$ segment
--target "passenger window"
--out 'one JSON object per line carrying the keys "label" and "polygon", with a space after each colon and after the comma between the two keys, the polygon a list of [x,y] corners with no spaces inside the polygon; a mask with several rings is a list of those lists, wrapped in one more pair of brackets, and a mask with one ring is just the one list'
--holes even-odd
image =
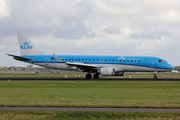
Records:
{"label": "passenger window", "polygon": [[94,59],[93,60],[94,62]]}
{"label": "passenger window", "polygon": [[86,60],[87,62],[87,59]]}
{"label": "passenger window", "polygon": [[74,59],[71,60],[74,61]]}
{"label": "passenger window", "polygon": [[81,60],[84,61],[84,59]]}
{"label": "passenger window", "polygon": [[133,60],[130,61],[133,62]]}
{"label": "passenger window", "polygon": [[126,61],[124,60],[123,60],[124,62]]}
{"label": "passenger window", "polygon": [[97,61],[99,61],[98,58]]}
{"label": "passenger window", "polygon": [[159,60],[159,62],[162,62],[162,60]]}
{"label": "passenger window", "polygon": [[65,59],[66,61],[68,60],[66,59]]}
{"label": "passenger window", "polygon": [[112,60],[113,62],[115,61],[113,60]]}
{"label": "passenger window", "polygon": [[77,59],[74,60],[77,61]]}
{"label": "passenger window", "polygon": [[103,61],[102,59],[101,61]]}
{"label": "passenger window", "polygon": [[71,59],[68,60],[71,61]]}
{"label": "passenger window", "polygon": [[105,61],[107,61],[106,59]]}
{"label": "passenger window", "polygon": [[111,61],[110,59],[109,61]]}
{"label": "passenger window", "polygon": [[140,62],[140,60],[137,61]]}
{"label": "passenger window", "polygon": [[121,60],[120,61],[121,63]]}
{"label": "passenger window", "polygon": [[118,60],[115,61],[118,62]]}
{"label": "passenger window", "polygon": [[136,60],[133,61],[136,62]]}
{"label": "passenger window", "polygon": [[91,59],[88,60],[91,61]]}
{"label": "passenger window", "polygon": [[62,61],[64,60],[63,58]]}
{"label": "passenger window", "polygon": [[129,62],[129,60],[126,61]]}
{"label": "passenger window", "polygon": [[80,61],[80,59],[77,60]]}

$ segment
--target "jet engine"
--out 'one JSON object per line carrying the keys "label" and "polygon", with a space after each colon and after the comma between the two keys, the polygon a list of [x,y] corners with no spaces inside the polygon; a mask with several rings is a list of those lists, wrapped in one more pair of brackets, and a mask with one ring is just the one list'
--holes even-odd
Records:
{"label": "jet engine", "polygon": [[101,76],[113,76],[115,73],[115,69],[113,68],[101,68],[100,71]]}
{"label": "jet engine", "polygon": [[116,73],[114,68],[101,68],[100,71],[101,76],[124,76],[124,72],[123,71],[117,72]]}

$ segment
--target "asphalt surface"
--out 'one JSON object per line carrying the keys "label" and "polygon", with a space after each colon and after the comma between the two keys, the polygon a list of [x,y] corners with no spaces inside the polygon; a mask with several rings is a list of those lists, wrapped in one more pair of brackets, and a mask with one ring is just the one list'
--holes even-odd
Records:
{"label": "asphalt surface", "polygon": [[52,80],[59,81],[180,81],[180,78],[159,78],[155,79],[151,78],[106,78],[94,79],[78,78],[27,78],[29,77],[23,78],[17,78],[15,77],[11,78],[5,77],[7,78],[0,78],[0,80],[47,80],[54,81]]}
{"label": "asphalt surface", "polygon": [[47,107],[0,107],[0,110],[24,110],[22,111],[28,110],[43,111],[100,111],[115,112],[180,112],[180,109],[161,109],[145,108],[63,108]]}

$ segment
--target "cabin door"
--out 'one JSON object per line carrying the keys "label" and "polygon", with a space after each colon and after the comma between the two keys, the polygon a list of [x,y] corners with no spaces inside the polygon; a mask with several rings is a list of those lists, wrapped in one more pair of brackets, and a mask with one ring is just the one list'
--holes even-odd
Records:
{"label": "cabin door", "polygon": [[154,67],[154,59],[150,59],[150,64],[149,62],[150,67]]}
{"label": "cabin door", "polygon": [[48,57],[44,59],[45,66],[46,65],[50,64],[49,63],[49,58]]}

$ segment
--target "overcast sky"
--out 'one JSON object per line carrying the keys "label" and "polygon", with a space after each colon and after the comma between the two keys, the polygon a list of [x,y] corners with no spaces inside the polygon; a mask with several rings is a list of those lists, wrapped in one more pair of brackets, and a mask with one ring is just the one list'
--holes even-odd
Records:
{"label": "overcast sky", "polygon": [[16,31],[22,31],[32,42],[37,49],[47,54],[56,53],[54,54],[85,55],[116,55],[123,56],[121,55],[146,56],[153,56],[160,57],[166,60],[171,64],[175,66],[180,64],[180,0],[0,0],[0,66],[10,66],[21,65],[26,66],[26,63],[19,62],[6,55],[8,53],[20,55],[20,52],[16,35]]}

